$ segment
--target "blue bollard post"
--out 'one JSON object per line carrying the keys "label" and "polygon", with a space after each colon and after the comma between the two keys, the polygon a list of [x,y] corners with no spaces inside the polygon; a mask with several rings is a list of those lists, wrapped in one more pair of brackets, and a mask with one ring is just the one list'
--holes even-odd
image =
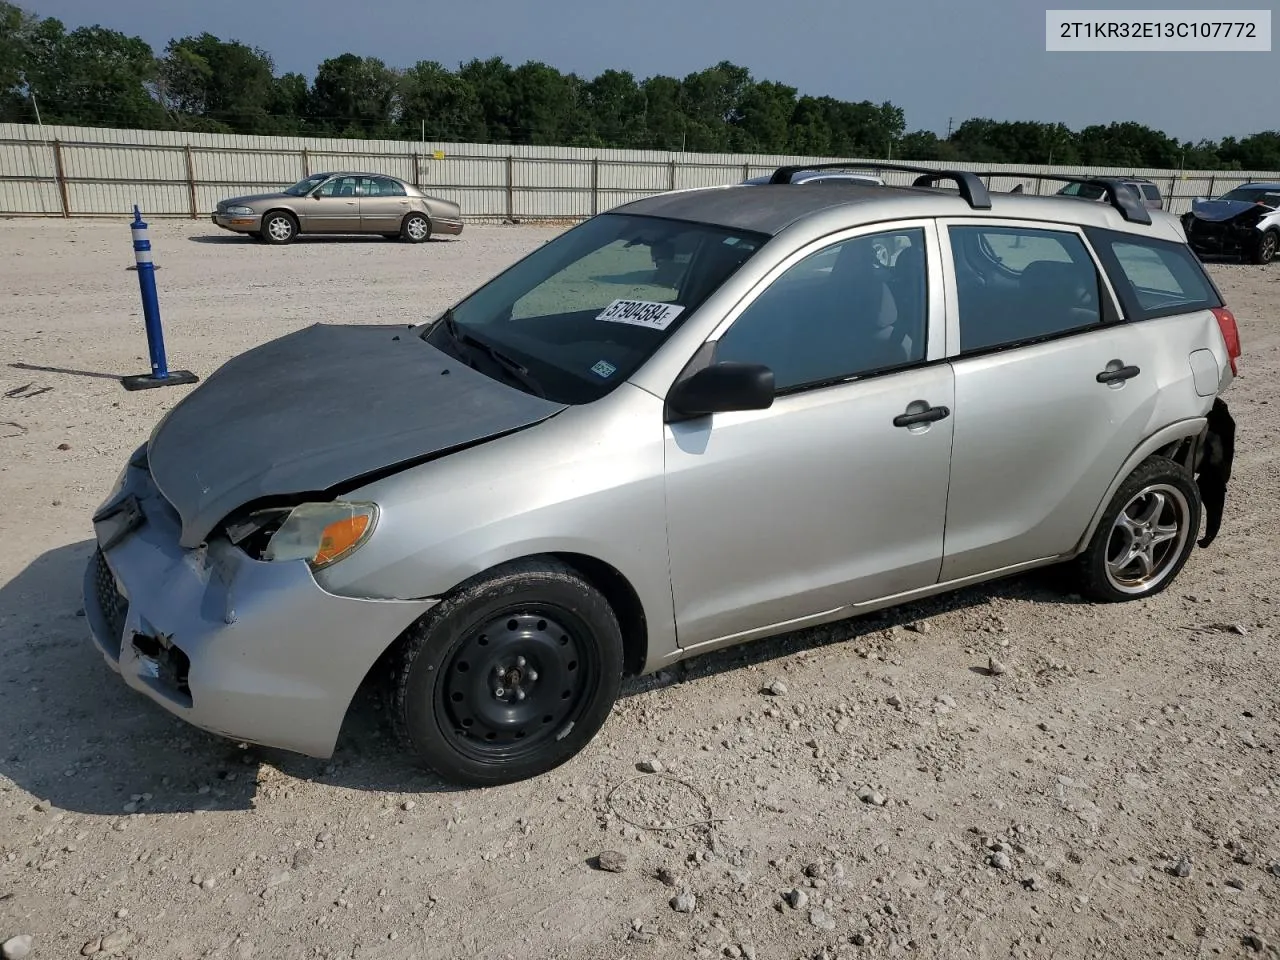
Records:
{"label": "blue bollard post", "polygon": [[143,221],[138,205],[134,205],[134,218],[131,229],[151,367],[151,373],[123,377],[122,384],[127,391],[166,386],[197,383],[198,378],[189,371],[168,371],[150,241],[147,234],[148,225]]}

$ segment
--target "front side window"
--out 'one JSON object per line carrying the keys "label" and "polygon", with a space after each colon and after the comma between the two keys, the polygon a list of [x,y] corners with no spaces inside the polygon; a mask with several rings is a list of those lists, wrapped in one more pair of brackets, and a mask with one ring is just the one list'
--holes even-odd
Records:
{"label": "front side window", "polygon": [[715,360],[764,364],[774,372],[776,390],[783,391],[822,385],[909,365],[924,360],[927,310],[924,232],[920,227],[856,237],[827,247],[802,259],[773,281],[734,321],[717,343]]}
{"label": "front side window", "polygon": [[331,178],[319,191],[320,197],[356,197],[358,178],[352,176]]}
{"label": "front side window", "polygon": [[968,353],[1033,341],[1095,326],[1102,322],[1100,277],[1083,241],[1076,233],[1039,229],[996,226],[950,226],[949,231],[956,273],[961,353]]}
{"label": "front side window", "polygon": [[604,395],[638,368],[690,314],[767,241],[768,236],[688,222],[621,214],[602,214],[558,236],[512,266],[449,311],[448,321],[436,324],[423,334],[430,342],[488,370],[515,369],[511,382],[562,403],[585,403]]}

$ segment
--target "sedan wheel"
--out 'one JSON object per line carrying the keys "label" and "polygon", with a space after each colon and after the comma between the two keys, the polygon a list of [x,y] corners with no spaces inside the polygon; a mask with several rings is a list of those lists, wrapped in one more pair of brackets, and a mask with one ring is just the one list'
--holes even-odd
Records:
{"label": "sedan wheel", "polygon": [[429,220],[421,214],[411,214],[405,218],[402,227],[402,237],[410,243],[420,243],[429,239],[431,232],[431,226]]}
{"label": "sedan wheel", "polygon": [[1111,601],[1136,599],[1154,595],[1167,587],[1187,561],[1200,526],[1202,507],[1194,481],[1184,466],[1163,457],[1152,457],[1139,466],[1117,491],[1087,550],[1078,561],[1084,590],[1095,599]]}
{"label": "sedan wheel", "polygon": [[1274,230],[1269,230],[1259,239],[1252,261],[1257,264],[1268,264],[1274,259],[1280,246],[1280,235]]}
{"label": "sedan wheel", "polygon": [[567,761],[591,740],[607,718],[621,684],[622,640],[616,617],[603,596],[572,569],[554,560],[511,564],[460,588],[405,634],[392,680],[396,722],[407,746],[446,780],[473,785],[497,784],[537,776]]}
{"label": "sedan wheel", "polygon": [[290,215],[280,212],[270,214],[264,219],[262,233],[263,239],[270,243],[277,244],[287,244],[295,239],[297,231],[295,222]]}

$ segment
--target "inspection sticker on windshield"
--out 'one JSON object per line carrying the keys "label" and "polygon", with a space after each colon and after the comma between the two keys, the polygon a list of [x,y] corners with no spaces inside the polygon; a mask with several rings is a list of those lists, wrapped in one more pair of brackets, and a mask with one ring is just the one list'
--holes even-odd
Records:
{"label": "inspection sticker on windshield", "polygon": [[599,376],[603,378],[609,377],[616,371],[616,367],[606,361],[602,360],[592,366],[591,370]]}
{"label": "inspection sticker on windshield", "polygon": [[614,301],[599,314],[596,319],[612,322],[623,323],[660,330],[665,330],[683,310],[683,306],[676,304],[620,299]]}

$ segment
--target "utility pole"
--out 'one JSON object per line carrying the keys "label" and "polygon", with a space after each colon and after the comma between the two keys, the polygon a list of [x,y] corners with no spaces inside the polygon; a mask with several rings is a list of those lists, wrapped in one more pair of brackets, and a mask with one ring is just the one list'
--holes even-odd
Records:
{"label": "utility pole", "polygon": [[954,118],[949,118],[946,137],[949,139],[952,133]]}

